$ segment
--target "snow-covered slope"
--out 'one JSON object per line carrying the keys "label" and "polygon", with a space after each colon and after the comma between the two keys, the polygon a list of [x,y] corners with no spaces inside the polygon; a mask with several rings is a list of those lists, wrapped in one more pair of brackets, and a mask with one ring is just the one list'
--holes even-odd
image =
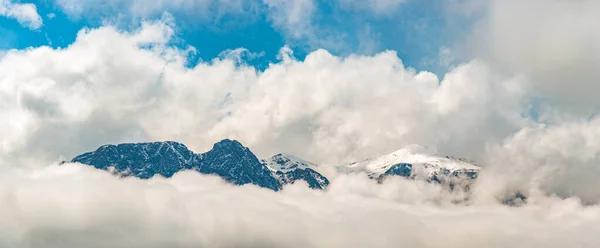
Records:
{"label": "snow-covered slope", "polygon": [[313,169],[318,168],[318,165],[312,163],[297,157],[293,155],[284,153],[279,154],[275,155],[270,158],[262,160],[263,164],[265,164],[270,170],[275,171],[288,172],[297,169],[302,169],[311,168]]}
{"label": "snow-covered slope", "polygon": [[343,172],[349,173],[354,172],[367,172],[372,178],[377,178],[383,175],[395,166],[401,164],[410,165],[410,177],[436,180],[436,177],[442,175],[451,175],[455,176],[466,175],[471,178],[475,178],[479,171],[480,167],[457,158],[446,156],[441,156],[434,150],[422,145],[410,145],[392,153],[374,158],[341,166],[338,169]]}
{"label": "snow-covered slope", "polygon": [[282,185],[291,184],[298,180],[303,180],[307,182],[311,188],[318,189],[325,189],[329,184],[328,179],[316,171],[318,165],[312,163],[292,155],[283,153],[275,155],[270,158],[261,161],[265,166],[271,170],[274,176],[280,181]]}

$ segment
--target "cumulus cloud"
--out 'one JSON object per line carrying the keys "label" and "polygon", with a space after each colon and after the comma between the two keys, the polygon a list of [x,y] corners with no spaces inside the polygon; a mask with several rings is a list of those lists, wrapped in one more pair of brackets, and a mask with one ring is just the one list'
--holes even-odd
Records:
{"label": "cumulus cloud", "polygon": [[[597,222],[600,216],[599,207],[583,207],[575,200],[560,200],[545,197],[539,204],[518,208],[495,205],[446,206],[430,202],[441,190],[405,187],[414,183],[401,179],[391,180],[383,184],[374,183],[365,176],[336,180],[326,192],[311,190],[302,185],[293,185],[278,193],[252,186],[235,186],[224,183],[220,179],[192,172],[182,172],[169,179],[157,177],[147,180],[117,178],[106,172],[77,164],[67,164],[60,166],[55,165],[41,169],[4,171],[0,183],[0,245],[4,247],[263,247],[393,247],[401,246],[422,247],[562,247],[573,245],[580,247],[594,247],[599,243]],[[435,187],[424,183],[422,187]]]}
{"label": "cumulus cloud", "polygon": [[595,1],[515,1],[493,0],[485,1],[455,0],[447,5],[450,21],[476,18],[472,32],[465,40],[464,47],[452,47],[452,56],[473,57],[485,62],[492,72],[514,75],[514,92],[522,92],[527,107],[522,116],[531,116],[536,122],[521,126],[499,143],[488,146],[482,161],[487,166],[479,181],[481,187],[495,191],[517,190],[531,194],[554,194],[560,197],[579,197],[587,204],[596,204],[600,198],[597,194],[594,178],[598,177],[597,169],[600,164],[596,157],[600,150],[594,140],[597,136],[594,126],[598,124],[598,99],[596,95],[600,75],[596,69],[600,63],[600,41],[597,30],[599,3]]}
{"label": "cumulus cloud", "polygon": [[29,28],[30,29],[37,29],[41,27],[43,23],[42,19],[37,11],[36,5],[29,3],[24,4],[10,0],[0,0],[0,16],[16,19],[20,24]]}
{"label": "cumulus cloud", "polygon": [[[564,198],[573,197],[578,197],[586,204],[597,204],[600,200],[600,192],[598,192],[600,172],[600,118],[595,118],[589,121],[570,122],[554,126],[542,126],[523,129],[500,145],[493,148],[487,162],[490,166],[483,175],[482,184],[487,184],[486,187],[495,187],[496,192],[507,189],[512,189],[535,194],[538,190]],[[486,173],[490,176],[486,179]]]}
{"label": "cumulus cloud", "polygon": [[238,139],[264,157],[279,152],[291,152],[319,163],[338,164],[390,152],[411,143],[422,143],[435,146],[444,153],[475,156],[482,153],[488,142],[500,141],[529,122],[520,115],[526,107],[521,100],[526,96],[517,78],[508,78],[490,71],[485,62],[475,61],[460,66],[446,75],[441,83],[434,74],[406,68],[393,51],[371,56],[336,57],[322,49],[308,55],[304,61],[297,61],[283,48],[280,62],[270,65],[263,73],[226,57],[189,68],[185,66],[188,51],[167,45],[174,32],[170,25],[161,21],[145,24],[136,32],[122,33],[110,27],[81,31],[73,44],[65,49],[38,48],[26,50],[11,50],[0,62],[0,98],[5,105],[0,114],[11,121],[2,123],[0,154],[6,158],[44,157],[46,163],[64,157],[68,158],[106,143],[149,140],[179,140],[199,152],[206,150],[215,142],[226,137]]}

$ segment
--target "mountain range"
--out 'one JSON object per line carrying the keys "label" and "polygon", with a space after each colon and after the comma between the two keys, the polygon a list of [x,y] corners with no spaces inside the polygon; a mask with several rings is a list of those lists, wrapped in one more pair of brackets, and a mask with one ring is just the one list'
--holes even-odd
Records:
{"label": "mountain range", "polygon": [[[312,189],[326,189],[330,182],[320,171],[320,166],[290,154],[281,153],[260,161],[251,150],[235,140],[225,139],[213,145],[212,149],[204,153],[195,153],[180,143],[171,141],[140,143],[128,143],[113,145],[104,145],[94,151],[85,153],[75,157],[70,162],[85,164],[99,169],[113,171],[122,176],[132,176],[144,179],[159,175],[169,178],[179,171],[188,170],[193,170],[203,174],[217,175],[226,181],[236,185],[253,184],[257,186],[277,191],[281,190],[284,186],[302,180]],[[458,185],[467,187],[476,179],[481,167],[468,162],[463,159],[439,155],[425,146],[411,145],[391,153],[362,161],[335,167],[341,173],[367,173],[370,178],[381,182],[390,176],[399,176],[416,180],[426,180],[432,183],[446,184],[452,188]]]}

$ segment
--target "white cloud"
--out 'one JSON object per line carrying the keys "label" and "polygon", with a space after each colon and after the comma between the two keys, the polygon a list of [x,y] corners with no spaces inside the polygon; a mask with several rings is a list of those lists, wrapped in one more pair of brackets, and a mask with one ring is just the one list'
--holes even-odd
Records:
{"label": "white cloud", "polygon": [[56,5],[69,15],[76,18],[101,17],[118,17],[122,18],[127,17],[142,18],[146,18],[159,16],[166,12],[174,12],[181,13],[185,15],[192,15],[200,19],[208,19],[228,12],[239,13],[250,10],[255,3],[254,1],[226,0],[185,0],[165,1],[161,0],[157,1],[137,1],[115,0],[102,1],[98,0],[55,0]]}
{"label": "white cloud", "polygon": [[490,191],[503,190],[509,188],[520,190],[524,192],[541,190],[545,193],[555,194],[561,197],[578,197],[588,204],[596,204],[600,202],[600,192],[597,190],[600,186],[598,179],[600,174],[600,126],[600,117],[588,121],[570,122],[552,126],[542,126],[524,129],[491,150],[487,163],[489,165],[481,183],[488,187],[496,187]]}
{"label": "white cloud", "polygon": [[368,10],[373,12],[379,15],[384,14],[388,14],[392,13],[397,10],[400,5],[407,2],[409,0],[339,0],[342,7],[357,10]]}
{"label": "white cloud", "polygon": [[306,38],[310,38],[314,36],[312,22],[312,16],[315,11],[315,3],[311,0],[263,0],[264,4],[269,8],[269,16],[275,25],[285,30],[286,33],[295,39]]}
{"label": "white cloud", "polygon": [[286,42],[293,44],[297,43],[312,49],[321,47],[325,44],[333,48],[333,42],[338,42],[338,38],[330,34],[321,34],[317,27],[313,23],[313,15],[316,10],[315,2],[311,0],[252,0],[248,1],[234,0],[188,0],[166,1],[144,1],[110,0],[106,1],[92,0],[55,0],[55,4],[71,17],[76,18],[85,18],[89,20],[102,20],[106,23],[121,24],[130,24],[138,21],[152,19],[160,16],[164,13],[170,13],[176,16],[178,20],[191,20],[185,25],[215,25],[215,28],[223,28],[219,20],[225,16],[229,18],[228,24],[237,23],[242,26],[259,18],[266,18],[274,28],[278,30],[285,36]]}
{"label": "white cloud", "polygon": [[16,2],[12,0],[0,0],[0,15],[9,18],[13,18],[17,20],[20,24],[29,28],[30,29],[37,29],[41,27],[43,23],[42,19],[38,13],[35,5],[30,3],[23,4]]}
{"label": "white cloud", "polygon": [[[116,29],[108,27],[80,32],[76,41],[69,48],[56,50],[45,47],[19,51],[10,51],[0,62],[0,100],[5,104],[0,114],[12,121],[1,123],[0,156],[16,158],[43,156],[48,163],[62,156],[70,157],[105,143],[147,140],[179,140],[199,152],[206,150],[215,142],[226,137],[238,139],[262,156],[268,156],[278,152],[290,152],[320,163],[336,164],[392,151],[410,143],[423,143],[438,147],[442,152],[474,158],[481,156],[487,143],[501,140],[528,123],[520,115],[526,108],[521,99],[525,96],[516,79],[505,78],[490,71],[485,62],[475,61],[458,67],[446,75],[441,84],[434,74],[406,69],[394,52],[386,52],[373,56],[336,57],[323,50],[314,51],[301,62],[288,56],[260,73],[249,67],[236,67],[236,61],[216,59],[209,64],[202,63],[190,69],[184,66],[187,52],[166,45],[173,34],[171,26],[162,22],[145,23],[139,31],[120,34]],[[23,152],[37,155],[23,157]]]}
{"label": "white cloud", "polygon": [[[101,20],[107,23],[121,25],[128,27],[140,20],[151,20],[165,13],[170,13],[174,15],[179,23],[184,23],[187,27],[195,25],[210,26],[216,29],[226,29],[232,25],[242,26],[266,19],[273,28],[282,34],[286,44],[311,50],[325,47],[347,52],[348,48],[344,43],[348,35],[345,31],[323,26],[315,18],[315,14],[319,13],[319,1],[309,0],[251,0],[247,1],[235,0],[188,0],[166,1],[145,1],[111,0],[106,1],[92,0],[54,0],[55,5],[73,18],[84,18],[93,22]],[[227,25],[221,25],[223,20],[227,20]],[[365,49],[369,49],[373,45],[368,45]],[[363,33],[367,35],[372,35],[368,32]],[[365,45],[361,39],[361,46]]]}
{"label": "white cloud", "polygon": [[398,178],[379,185],[363,176],[336,180],[328,192],[313,191],[302,185],[294,185],[278,193],[252,186],[235,186],[227,184],[216,178],[192,172],[177,173],[172,179],[155,178],[147,180],[117,178],[103,171],[74,164],[31,170],[10,170],[2,173],[0,184],[0,246],[7,247],[249,247],[459,247],[564,247],[569,246],[594,247],[600,242],[598,238],[600,210],[597,206],[583,207],[575,200],[540,199],[539,204],[516,208],[498,205],[477,204],[469,206],[450,206],[431,202],[440,191],[427,184],[419,185]]}
{"label": "white cloud", "polygon": [[566,1],[558,0],[532,0],[528,1],[510,0],[492,0],[487,7],[484,17],[478,25],[472,41],[468,44],[473,48],[476,56],[489,59],[498,64],[497,68],[504,68],[524,75],[529,78],[538,95],[554,104],[556,108],[575,115],[575,119],[598,110],[600,102],[595,93],[600,90],[600,73],[597,69],[600,64],[600,34],[598,26],[600,22],[600,2],[593,0]]}

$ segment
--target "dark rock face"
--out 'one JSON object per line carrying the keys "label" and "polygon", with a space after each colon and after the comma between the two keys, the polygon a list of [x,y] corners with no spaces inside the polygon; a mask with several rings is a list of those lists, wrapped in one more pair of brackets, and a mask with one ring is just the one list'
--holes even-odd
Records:
{"label": "dark rock face", "polygon": [[235,184],[241,185],[249,183],[277,191],[282,187],[281,183],[271,175],[271,171],[259,161],[255,155],[247,148],[243,146],[237,141],[226,139],[215,144],[212,150],[200,155],[199,163],[193,168],[204,174],[213,174],[221,176],[224,179]]}
{"label": "dark rock face", "polygon": [[282,184],[292,184],[298,180],[303,180],[307,182],[310,188],[315,189],[325,189],[330,183],[328,179],[317,172],[309,168],[303,169],[298,169],[287,172],[276,171],[275,174],[276,176]]}
{"label": "dark rock face", "polygon": [[403,177],[410,178],[412,171],[412,164],[406,163],[400,163],[392,166],[382,174],[380,175],[376,178],[379,183],[383,182],[383,180],[389,176],[399,176]]}
{"label": "dark rock face", "polygon": [[280,182],[271,175],[271,171],[259,161],[251,151],[236,141],[226,139],[215,144],[211,150],[203,154],[195,154],[182,144],[170,141],[145,143],[110,145],[102,146],[95,151],[86,153],[76,157],[71,161],[90,165],[96,168],[107,170],[112,167],[121,174],[127,176],[133,176],[146,179],[158,174],[167,177],[171,177],[178,171],[192,169],[204,174],[212,174],[220,176],[225,180],[237,185],[252,184],[277,191],[282,187]]}
{"label": "dark rock face", "polygon": [[158,174],[166,177],[170,177],[177,172],[183,170],[193,168],[198,156],[189,150],[183,144],[168,141],[168,142],[139,143],[135,144],[130,143],[115,145],[105,145],[92,152],[85,153],[74,158],[71,162],[78,162],[83,164],[87,164],[99,169],[107,169],[112,166],[119,172],[127,176],[133,176],[146,179]]}
{"label": "dark rock face", "polygon": [[412,164],[406,163],[400,163],[395,165],[394,165],[387,170],[383,175],[388,176],[392,175],[406,177],[410,177],[412,172]]}

